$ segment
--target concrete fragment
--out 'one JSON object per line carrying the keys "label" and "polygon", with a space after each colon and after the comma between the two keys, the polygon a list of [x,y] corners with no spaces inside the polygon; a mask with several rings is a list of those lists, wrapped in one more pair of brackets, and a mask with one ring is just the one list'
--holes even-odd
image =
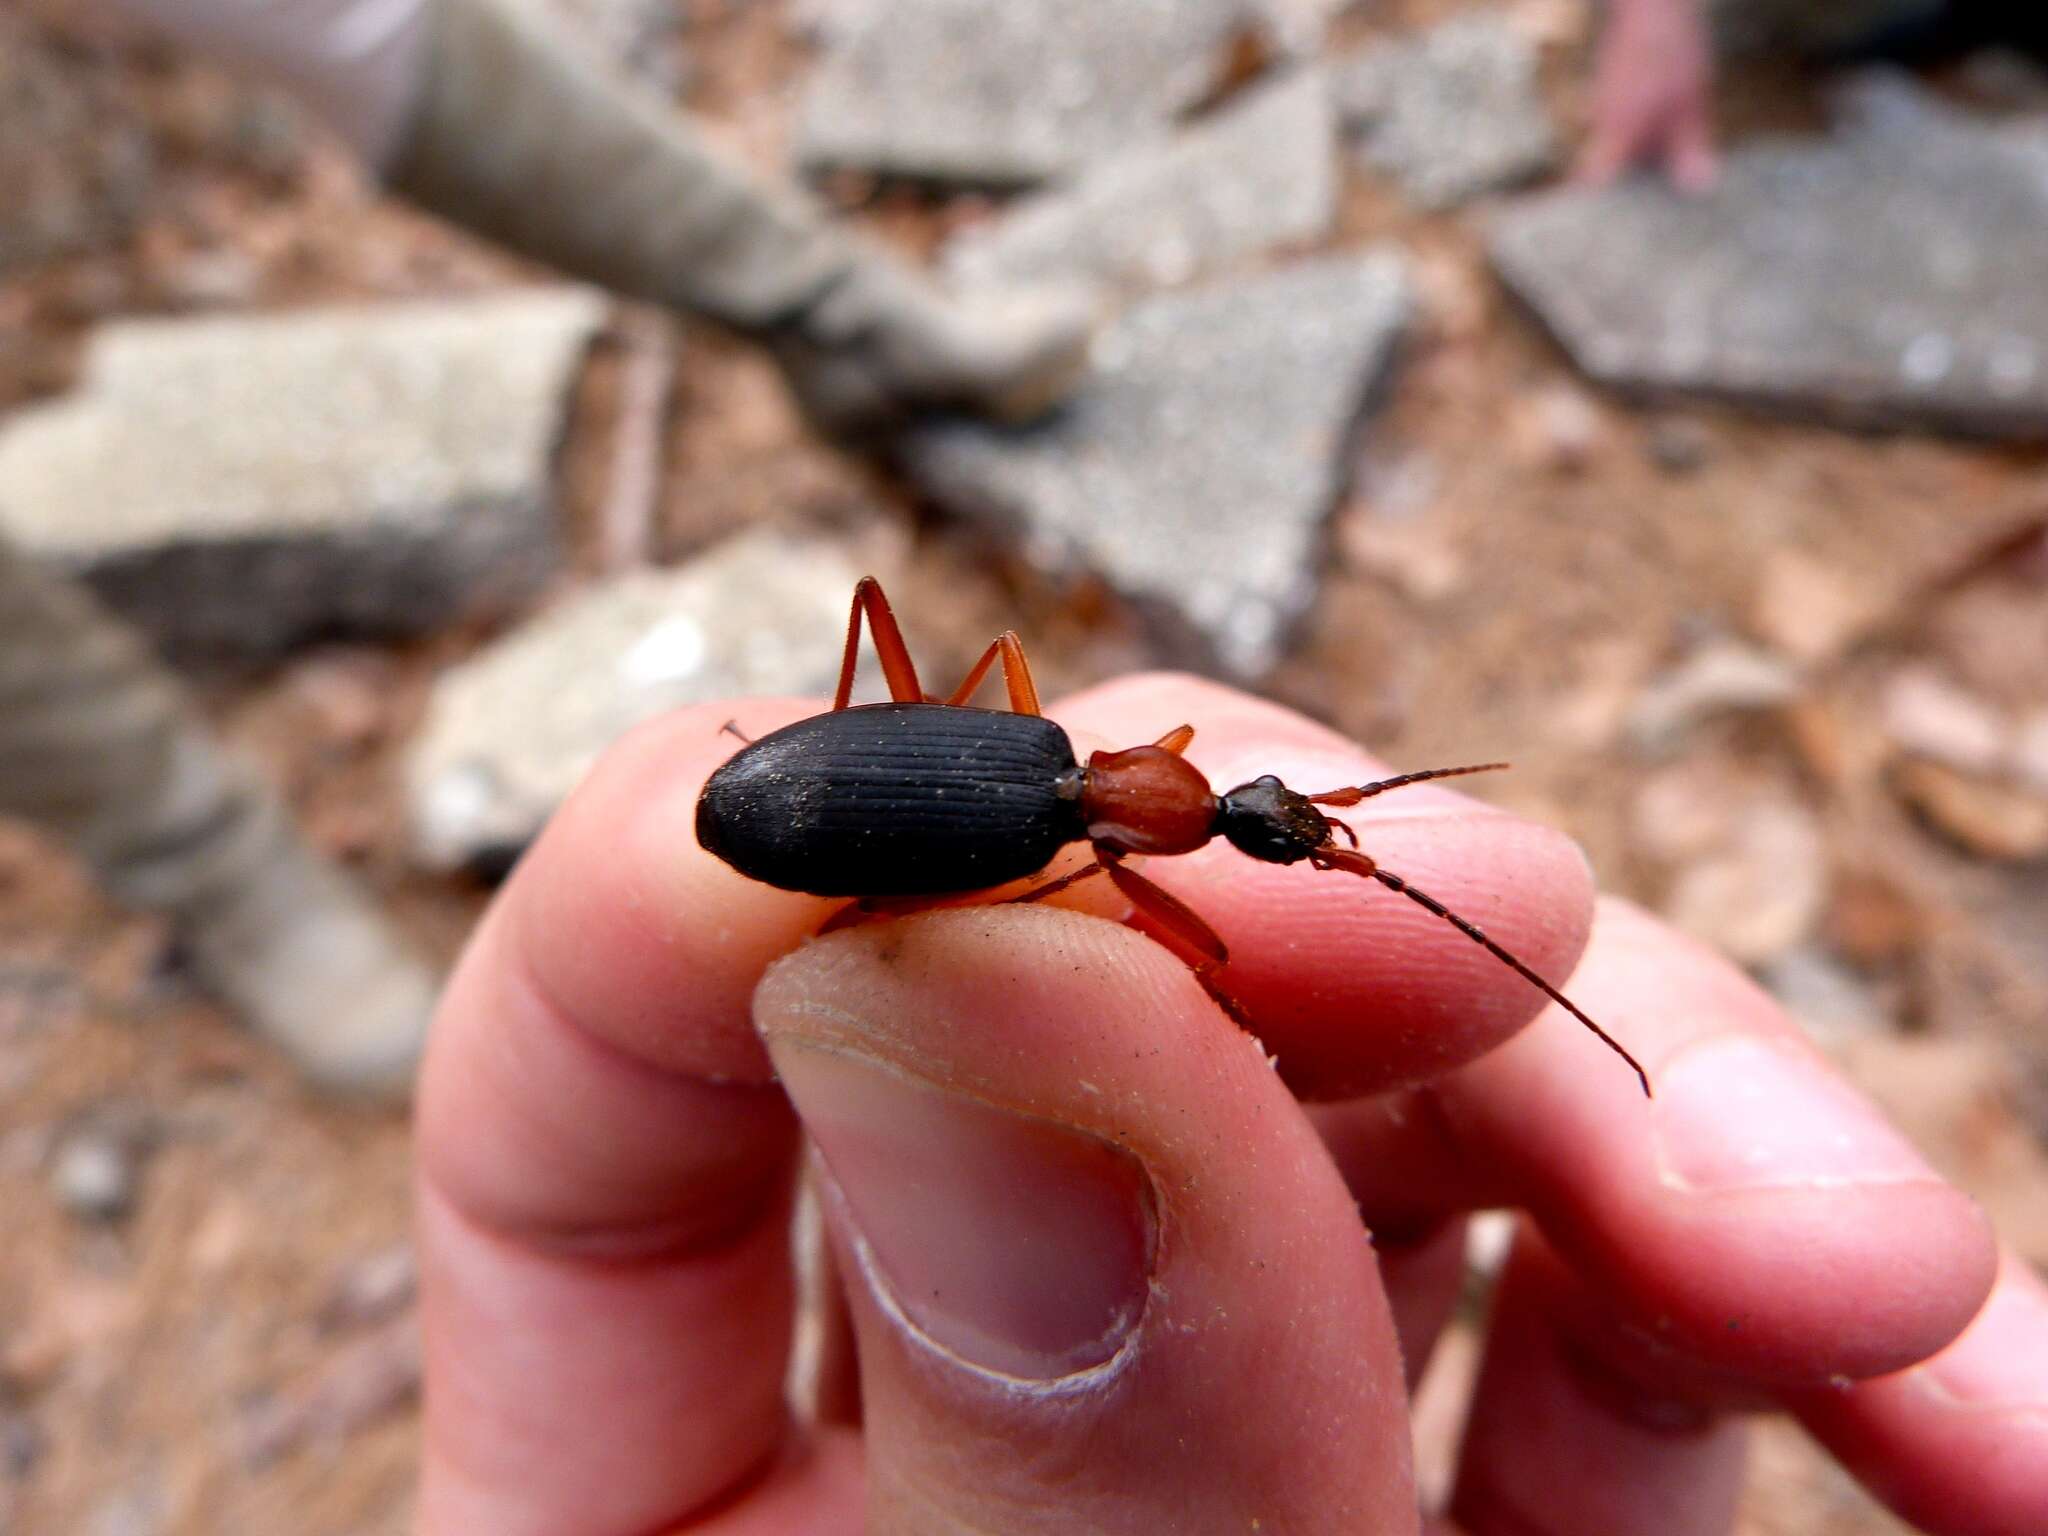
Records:
{"label": "concrete fragment", "polygon": [[1322,75],[1305,70],[1258,87],[1183,134],[1105,159],[1068,181],[1021,203],[999,220],[964,233],[947,247],[944,264],[963,285],[1043,281],[1090,282],[1129,292],[1174,285],[1227,268],[1240,259],[1283,243],[1312,240],[1328,232],[1335,216],[1337,189],[1334,124]]}
{"label": "concrete fragment", "polygon": [[1554,165],[1559,142],[1539,88],[1537,51],[1533,40],[1503,11],[1485,10],[1459,15],[1410,39],[1363,49],[1332,67],[1339,117],[1358,134],[1366,163],[1395,178],[1412,199],[1426,208],[1442,209],[1540,175]]}
{"label": "concrete fragment", "polygon": [[606,310],[597,294],[556,288],[459,301],[321,310],[291,315],[113,323],[94,336],[78,394],[17,415],[0,434],[0,531],[34,553],[81,572],[104,598],[179,652],[265,655],[329,628],[419,633],[461,615],[502,608],[531,592],[557,559],[551,464],[578,358]]}
{"label": "concrete fragment", "polygon": [[1387,366],[1410,303],[1403,258],[1383,248],[1153,299],[1132,309],[1097,342],[1093,375],[1061,414],[1029,430],[954,421],[925,427],[905,440],[905,459],[913,475],[943,504],[1016,535],[1030,557],[1050,569],[1095,571],[1164,623],[1167,636],[1240,676],[1256,674],[1276,661],[1288,626],[1311,601],[1326,516],[1341,490],[1346,437]]}
{"label": "concrete fragment", "polygon": [[1681,196],[1650,176],[1602,189],[1567,188],[1510,207],[1493,224],[1490,253],[1497,268],[1593,377],[1633,390],[1722,396],[1855,424],[1909,426],[2012,438],[2048,437],[2048,285],[2040,280],[2039,233],[2048,223],[2048,131],[1975,119],[1890,76],[1871,76],[1838,99],[1834,127],[1823,139],[1770,141],[1729,153],[1718,186],[1707,196]]}
{"label": "concrete fragment", "polygon": [[922,180],[994,186],[1032,185],[1165,132],[1171,120],[1216,87],[1235,39],[1273,32],[1267,8],[1248,0],[1035,0],[839,0],[816,19],[825,53],[805,93],[796,138],[796,157],[808,169],[852,168]]}
{"label": "concrete fragment", "polygon": [[761,531],[736,536],[680,569],[630,572],[581,593],[481,651],[439,679],[405,768],[412,848],[416,860],[433,869],[498,864],[524,846],[606,747],[634,725],[683,704],[747,695],[829,693],[836,680],[848,604],[861,571],[830,547]]}

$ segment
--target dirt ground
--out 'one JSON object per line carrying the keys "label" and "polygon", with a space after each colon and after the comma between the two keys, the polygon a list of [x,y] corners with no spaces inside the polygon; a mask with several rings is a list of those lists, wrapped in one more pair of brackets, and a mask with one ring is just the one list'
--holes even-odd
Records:
{"label": "dirt ground", "polygon": [[[1409,765],[1513,755],[1517,770],[1474,791],[1573,832],[1608,885],[1726,940],[1804,1000],[1826,1043],[2038,1262],[2048,1261],[2048,1034],[2048,803],[1998,772],[1906,753],[1885,725],[1901,678],[1931,673],[2011,721],[2048,710],[2048,457],[2039,451],[1840,433],[1714,407],[1626,402],[1591,389],[1491,281],[1465,223],[1415,214],[1353,168],[1336,245],[1400,238],[1419,262],[1425,311],[1387,403],[1360,435],[1350,496],[1333,520],[1324,591],[1268,690]],[[347,1536],[402,1530],[416,1453],[416,1361],[410,1328],[405,1124],[318,1105],[184,982],[160,926],[112,908],[57,847],[0,823],[0,1195],[11,1226],[0,1268],[0,1532],[141,1536],[280,1530]],[[939,671],[966,664],[991,632],[1016,624],[1050,693],[1140,665],[1171,664],[1107,592],[1039,578],[933,513],[888,472],[808,439],[764,362],[700,327],[639,315],[607,337],[589,367],[562,464],[575,582],[628,559],[673,560],[758,520],[851,531],[901,555],[897,601]],[[0,278],[0,410],[64,388],[83,332],[103,318],[473,290],[528,273],[376,198],[330,146],[275,104],[158,52],[73,45],[66,62],[101,94],[95,132],[140,134],[155,158],[132,233]],[[485,638],[469,630],[402,646],[334,642],[258,675],[198,680],[220,724],[284,783],[318,841],[361,871],[441,953],[452,953],[488,892],[406,869],[394,764],[434,673]],[[775,155],[805,58],[780,4],[694,0],[688,32],[690,100],[752,154]],[[1792,1431],[1773,1425],[1761,1439],[1746,1532],[1831,1535],[1892,1527]],[[1793,664],[1788,697],[1756,708],[1709,703],[1661,732],[1642,713],[1687,657],[1741,643]],[[886,237],[916,248],[978,209],[843,181],[829,189]],[[117,1149],[139,1180],[126,1213],[87,1219],[57,1197],[67,1150],[81,1140]],[[1729,84],[1725,112],[1736,132],[1811,116],[1802,82],[1756,71]],[[1521,11],[1549,28],[1557,104],[1575,122],[1585,13],[1575,0],[1534,0]],[[651,524],[635,534],[623,464],[634,433],[659,452]],[[1442,15],[1454,6],[1417,0],[1342,23],[1347,37]]]}

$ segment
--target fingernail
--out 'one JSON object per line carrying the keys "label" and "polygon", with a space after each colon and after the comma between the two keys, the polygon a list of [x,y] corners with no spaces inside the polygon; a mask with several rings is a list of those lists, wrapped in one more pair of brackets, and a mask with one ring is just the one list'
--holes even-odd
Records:
{"label": "fingernail", "polygon": [[1656,1074],[1656,1113],[1662,1161],[1667,1181],[1709,1192],[1775,1188],[1811,1188],[1930,1181],[1937,1177],[1916,1151],[1868,1102],[1806,1051],[1745,1036],[1722,1036],[1684,1050]]}
{"label": "fingernail", "polygon": [[905,1075],[869,1058],[782,1043],[772,1049],[780,1076],[844,1199],[878,1278],[905,1319],[937,1345],[978,1367],[1025,1379],[1050,1380],[1101,1364],[1114,1355],[1135,1323],[1146,1300],[1153,1236],[1149,1181],[1135,1157],[1100,1138],[996,1108]]}

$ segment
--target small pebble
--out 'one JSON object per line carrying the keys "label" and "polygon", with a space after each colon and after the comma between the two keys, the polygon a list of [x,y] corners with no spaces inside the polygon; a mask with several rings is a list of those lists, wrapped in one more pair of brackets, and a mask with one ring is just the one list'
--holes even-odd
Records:
{"label": "small pebble", "polygon": [[57,1149],[51,1169],[52,1188],[60,1202],[76,1216],[93,1221],[117,1221],[131,1211],[136,1193],[137,1171],[134,1149],[118,1138],[95,1130],[77,1130],[67,1136]]}

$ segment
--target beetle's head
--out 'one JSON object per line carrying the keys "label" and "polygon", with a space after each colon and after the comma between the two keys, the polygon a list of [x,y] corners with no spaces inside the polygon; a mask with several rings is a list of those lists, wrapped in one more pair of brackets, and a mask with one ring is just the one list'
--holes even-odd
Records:
{"label": "beetle's head", "polygon": [[1266,775],[1231,790],[1221,798],[1215,830],[1241,852],[1264,861],[1285,864],[1297,863],[1330,840],[1329,822],[1306,797],[1286,787],[1277,776]]}

